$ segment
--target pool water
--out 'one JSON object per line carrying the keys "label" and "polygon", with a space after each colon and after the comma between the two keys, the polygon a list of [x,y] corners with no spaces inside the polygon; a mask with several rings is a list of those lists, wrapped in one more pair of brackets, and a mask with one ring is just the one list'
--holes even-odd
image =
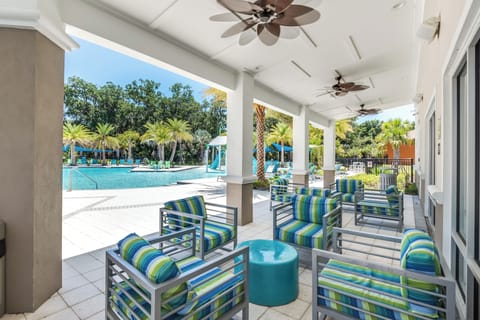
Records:
{"label": "pool water", "polygon": [[65,167],[63,170],[63,189],[67,191],[70,187],[70,179],[72,180],[72,190],[85,190],[96,189],[96,183],[99,189],[116,189],[137,188],[154,187],[175,184],[180,180],[186,180],[217,177],[220,173],[211,172],[207,173],[204,167],[195,168],[191,169],[173,172],[130,172],[132,168],[128,167],[87,167],[73,168]]}

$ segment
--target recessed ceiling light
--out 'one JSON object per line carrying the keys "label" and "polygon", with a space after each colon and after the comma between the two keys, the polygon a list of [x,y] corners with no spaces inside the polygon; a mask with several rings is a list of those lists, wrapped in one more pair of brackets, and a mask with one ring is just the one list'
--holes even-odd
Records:
{"label": "recessed ceiling light", "polygon": [[406,1],[401,1],[399,2],[398,2],[392,6],[392,10],[393,8],[394,10],[403,8],[406,4]]}

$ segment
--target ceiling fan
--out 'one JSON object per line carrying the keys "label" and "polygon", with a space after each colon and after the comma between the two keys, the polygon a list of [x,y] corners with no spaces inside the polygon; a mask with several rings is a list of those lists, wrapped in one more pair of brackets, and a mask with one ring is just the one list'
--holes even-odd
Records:
{"label": "ceiling fan", "polygon": [[358,113],[360,115],[358,116],[363,116],[377,114],[379,113],[380,109],[373,108],[365,109],[365,104],[360,104],[360,109],[356,110],[352,110],[350,107],[346,106],[346,108],[350,111],[354,113]]}
{"label": "ceiling fan", "polygon": [[334,79],[338,82],[330,87],[325,88],[326,92],[319,95],[317,95],[317,97],[329,94],[333,97],[346,96],[349,92],[356,91],[366,90],[370,87],[366,85],[357,84],[354,82],[345,82],[345,81],[341,75],[337,72],[338,76]]}
{"label": "ceiling fan", "polygon": [[241,20],[229,28],[220,36],[223,38],[233,36],[240,33],[239,42],[240,45],[245,45],[253,41],[256,36],[267,46],[273,45],[277,42],[279,37],[290,39],[296,38],[300,33],[299,27],[303,25],[310,24],[316,21],[320,18],[320,13],[316,10],[310,7],[292,4],[294,0],[257,0],[254,2],[239,0],[216,0],[219,4],[226,8],[230,12],[215,15],[210,17],[211,21],[229,22]]}

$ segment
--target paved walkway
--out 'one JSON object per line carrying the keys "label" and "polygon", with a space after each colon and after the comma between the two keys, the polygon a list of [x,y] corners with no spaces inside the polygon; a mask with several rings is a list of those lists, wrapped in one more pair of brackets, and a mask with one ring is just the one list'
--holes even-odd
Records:
{"label": "paved walkway", "polygon": [[[0,320],[34,320],[38,319],[53,320],[72,320],[83,319],[94,320],[105,319],[104,310],[105,301],[104,292],[104,272],[105,250],[127,234],[133,232],[143,235],[158,232],[158,209],[165,201],[201,193],[209,202],[225,203],[225,184],[211,179],[198,181],[194,184],[186,184],[155,188],[63,192],[63,213],[64,220],[63,237],[63,287],[33,314],[4,315]],[[271,308],[250,304],[250,319],[273,320],[302,320],[311,319],[312,292],[311,287],[311,273],[309,269],[299,268],[299,294],[298,299],[287,305]],[[253,200],[254,206],[254,222],[246,226],[239,227],[239,241],[251,239],[272,239],[272,216],[268,209],[268,191],[255,191]],[[415,222],[412,197],[405,196],[405,227],[415,227]],[[368,226],[363,226],[357,229],[371,232],[398,235],[395,231]],[[352,212],[344,211],[343,223],[345,227],[354,228]]]}

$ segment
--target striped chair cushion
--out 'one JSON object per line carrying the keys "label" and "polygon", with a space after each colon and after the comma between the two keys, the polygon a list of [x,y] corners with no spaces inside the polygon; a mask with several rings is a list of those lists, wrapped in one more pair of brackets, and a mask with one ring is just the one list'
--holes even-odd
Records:
{"label": "striped chair cushion", "polygon": [[337,179],[336,182],[336,190],[337,192],[354,194],[356,191],[360,191],[363,187],[363,183],[362,180],[348,179]]}
{"label": "striped chair cushion", "polygon": [[310,223],[298,220],[291,219],[279,225],[275,231],[276,233],[277,239],[290,243],[312,248],[316,248],[323,249],[323,232],[322,225]]}
{"label": "striped chair cushion", "polygon": [[[123,281],[118,284],[113,290],[112,295],[110,302],[110,305],[117,313],[125,315],[129,319],[137,319],[137,317],[142,320],[146,320],[149,319],[149,316],[143,312],[139,305],[145,309],[149,314],[151,310],[150,305],[146,300],[145,301],[142,297],[137,291],[132,288],[130,283]],[[162,314],[165,314],[168,310],[162,309]]]}
{"label": "striped chair cushion", "polygon": [[400,259],[402,259],[404,255],[409,248],[412,243],[419,240],[431,240],[431,239],[430,235],[426,232],[422,230],[416,229],[406,229],[403,234],[401,243],[400,248]]}
{"label": "striped chair cushion", "polygon": [[329,197],[331,193],[331,190],[329,189],[316,188],[304,187],[300,187],[300,186],[295,188],[295,192],[296,194],[309,195],[324,197]]}
{"label": "striped chair cushion", "polygon": [[[438,252],[432,240],[422,239],[412,242],[403,256],[400,262],[402,268],[412,271],[426,274],[438,276],[442,274]],[[403,289],[403,295],[415,301],[423,302],[432,305],[438,306],[441,302],[438,297],[424,292],[420,292],[416,290],[409,289],[411,290]],[[430,283],[405,277],[401,277],[401,283],[410,287],[432,292],[438,293],[440,289],[437,285]],[[411,309],[420,314],[430,317],[437,317],[438,315],[436,310],[411,303]]]}
{"label": "striped chair cushion", "polygon": [[[209,221],[205,221],[204,230],[204,250],[209,251],[222,245],[236,237],[235,230],[234,226],[218,222]],[[199,225],[196,225],[198,237],[199,235]]]}
{"label": "striped chair cushion", "polygon": [[399,202],[399,193],[398,188],[394,185],[389,185],[385,191],[386,196],[387,200],[391,206],[398,206]]}
{"label": "striped chair cushion", "polygon": [[[206,220],[204,227],[204,240],[203,245],[204,251],[210,251],[232,240],[236,237],[235,230],[234,226],[218,222],[210,221]],[[196,224],[196,250],[199,251],[200,247],[199,238],[200,240],[200,226]],[[167,226],[161,231],[165,234],[170,234],[176,230],[170,226]],[[171,241],[175,242],[179,242],[183,239],[189,239],[188,235],[180,238],[176,238]],[[188,243],[185,243],[185,247],[189,245]]]}
{"label": "striped chair cushion", "polygon": [[276,201],[287,203],[287,202],[291,202],[294,195],[293,193],[282,193],[276,194],[272,193],[271,198],[271,200]]}
{"label": "striped chair cushion", "polygon": [[355,202],[355,194],[353,193],[343,193],[341,196],[342,202],[353,202],[351,203]]}
{"label": "striped chair cushion", "polygon": [[[170,201],[166,202],[164,205],[166,209],[187,213],[204,217],[206,217],[206,209],[204,200],[203,196],[194,196],[182,199]],[[192,225],[192,223],[198,223],[198,220],[194,220],[190,218],[184,217],[169,213],[167,215],[169,218],[169,225],[174,226],[188,227]]]}
{"label": "striped chair cushion", "polygon": [[[331,260],[318,276],[319,292],[320,296],[325,296],[331,299],[318,298],[318,304],[326,306],[340,312],[359,319],[377,319],[379,318],[370,316],[360,311],[363,310],[371,312],[377,315],[392,319],[413,319],[413,317],[406,317],[399,312],[387,307],[397,308],[401,310],[409,310],[408,302],[376,292],[368,289],[373,289],[401,297],[401,292],[399,286],[391,285],[380,280],[370,279],[362,275],[363,272],[370,276],[369,271],[360,269],[356,270],[360,274],[352,274],[351,270],[359,267],[341,262],[339,263]],[[366,302],[365,299],[367,299],[384,304],[386,306],[380,306],[373,303]],[[334,292],[332,289],[344,291],[344,293]],[[350,285],[339,281],[345,281],[353,284]],[[349,307],[350,306],[358,308],[358,310]],[[336,301],[343,303],[344,305],[337,303]]]}
{"label": "striped chair cushion", "polygon": [[283,178],[278,178],[274,180],[273,179],[272,185],[280,185],[287,186],[289,183],[289,179]]}
{"label": "striped chair cushion", "polygon": [[398,207],[391,207],[389,203],[380,201],[372,200],[362,200],[357,203],[357,209],[356,207],[357,212],[361,212],[365,214],[379,215],[384,216],[399,216],[400,212]]}
{"label": "striped chair cushion", "polygon": [[139,248],[150,245],[151,244],[144,239],[140,237],[135,233],[131,233],[117,243],[120,253],[121,257],[125,260],[130,263],[132,263],[132,258]]}
{"label": "striped chair cushion", "polygon": [[302,221],[309,223],[313,223],[321,225],[322,221],[323,215],[331,211],[336,208],[337,204],[336,199],[320,197],[303,195],[295,195],[292,199],[293,217],[294,219]]}

